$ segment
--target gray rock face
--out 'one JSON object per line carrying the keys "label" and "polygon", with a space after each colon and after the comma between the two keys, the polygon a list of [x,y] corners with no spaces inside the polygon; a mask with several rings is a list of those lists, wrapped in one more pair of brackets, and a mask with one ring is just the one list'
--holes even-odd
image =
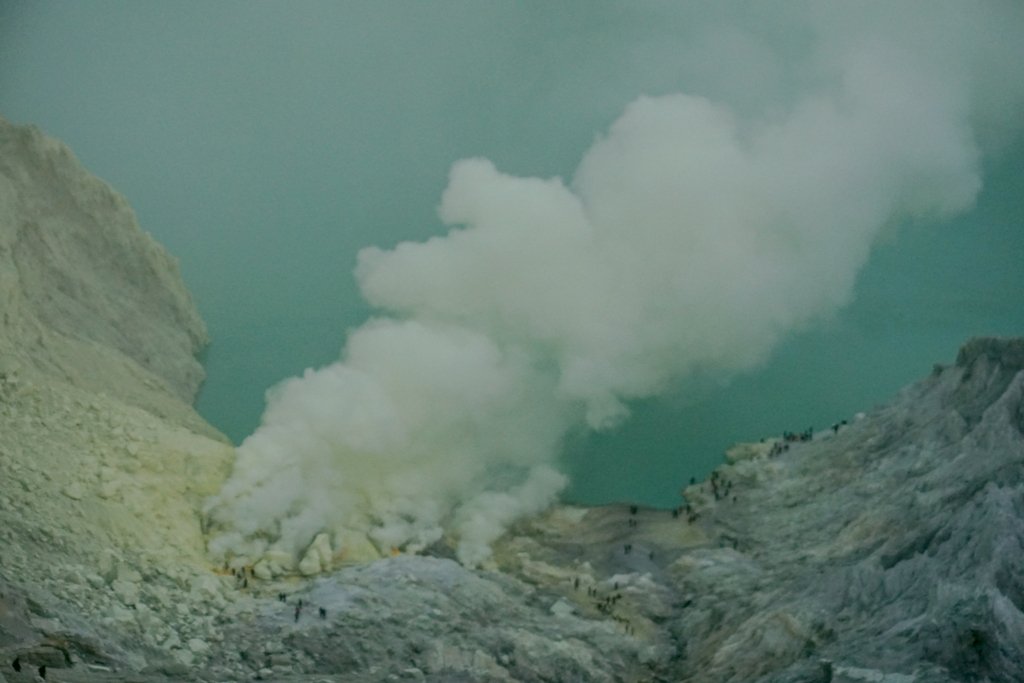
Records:
{"label": "gray rock face", "polygon": [[831,661],[836,680],[873,680],[853,671],[909,676],[914,681],[1024,680],[1024,602],[1022,598],[1024,555],[1024,422],[1021,417],[1024,382],[1024,340],[975,339],[964,346],[955,364],[904,390],[894,402],[862,420],[792,447],[775,457],[720,468],[721,478],[734,483],[734,498],[707,502],[703,508],[709,531],[738,550],[707,550],[715,567],[715,581],[707,582],[708,569],[677,562],[677,585],[693,594],[693,608],[678,616],[674,629],[687,636],[687,664],[679,673],[694,680],[801,680],[816,658]]}
{"label": "gray rock face", "polygon": [[233,455],[224,438],[196,414],[190,404],[203,373],[194,356],[206,334],[170,257],[137,226],[125,200],[79,166],[67,148],[33,128],[12,126],[0,119],[0,669],[9,680],[36,680],[39,665],[55,670],[61,662],[75,672],[112,663],[141,669],[161,638],[205,632],[177,615],[171,596],[194,575],[211,578],[197,510],[203,499],[221,488]]}
{"label": "gray rock face", "polygon": [[351,568],[314,581],[286,599],[285,603],[271,602],[262,606],[249,623],[230,630],[230,641],[275,643],[245,657],[252,667],[284,668],[309,674],[346,674],[352,680],[379,680],[392,673],[401,676],[441,678],[450,675],[466,675],[472,680],[565,680],[612,681],[625,672],[641,673],[637,656],[644,643],[624,638],[616,623],[568,614],[553,616],[549,608],[557,598],[554,594],[498,573],[472,572],[449,559],[407,556]]}
{"label": "gray rock face", "polygon": [[195,356],[208,341],[205,328],[181,280],[176,261],[147,234],[142,232],[128,203],[105,183],[83,170],[68,148],[32,127],[14,126],[0,118],[0,308],[2,312],[0,335],[21,348],[5,349],[5,355],[17,357],[21,364],[73,376],[80,383],[116,396],[138,382],[104,381],[104,371],[114,370],[113,380],[126,380],[113,350],[129,358],[178,399],[190,405],[205,375]]}

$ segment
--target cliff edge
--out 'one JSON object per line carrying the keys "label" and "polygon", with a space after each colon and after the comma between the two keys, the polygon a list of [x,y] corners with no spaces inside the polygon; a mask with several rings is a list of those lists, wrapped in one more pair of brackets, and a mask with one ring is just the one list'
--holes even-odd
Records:
{"label": "cliff edge", "polygon": [[84,170],[66,146],[32,126],[15,126],[0,118],[0,370],[5,375],[45,374],[93,393],[104,393],[210,435],[216,433],[188,409],[205,376],[196,356],[208,341],[206,329],[180,277],[177,262],[154,240],[140,229],[128,202],[107,184]]}
{"label": "cliff edge", "polygon": [[[230,467],[234,449],[191,408],[204,374],[195,355],[207,341],[205,328],[182,282],[174,258],[139,228],[125,199],[81,167],[67,147],[34,128],[0,121],[0,541],[0,654],[21,653],[27,666],[37,659],[63,668],[81,653],[100,663],[113,655],[138,664],[157,636],[184,629],[167,625],[137,599],[143,582],[171,605],[170,593],[211,579],[198,511],[204,498],[218,491]],[[152,633],[148,641],[123,625],[141,613]],[[16,675],[5,661],[0,679]]]}

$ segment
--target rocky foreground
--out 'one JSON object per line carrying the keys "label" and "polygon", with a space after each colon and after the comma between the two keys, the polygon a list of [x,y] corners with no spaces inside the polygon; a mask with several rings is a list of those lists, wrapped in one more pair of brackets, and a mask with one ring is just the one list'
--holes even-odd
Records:
{"label": "rocky foreground", "polygon": [[491,568],[470,571],[454,561],[451,541],[438,543],[421,556],[398,556],[333,569],[318,576],[260,580],[247,569],[211,566],[205,553],[201,502],[222,484],[231,466],[231,447],[189,408],[202,373],[194,358],[206,335],[169,256],[137,227],[124,199],[81,169],[66,148],[35,130],[0,122],[0,655],[0,681],[242,681],[667,681],[939,683],[1024,680],[1024,339],[972,339],[954,362],[900,393],[890,404],[811,437],[771,438],[733,448],[709,479],[686,487],[684,507],[672,511],[627,506],[559,507],[516,527],[498,543]]}

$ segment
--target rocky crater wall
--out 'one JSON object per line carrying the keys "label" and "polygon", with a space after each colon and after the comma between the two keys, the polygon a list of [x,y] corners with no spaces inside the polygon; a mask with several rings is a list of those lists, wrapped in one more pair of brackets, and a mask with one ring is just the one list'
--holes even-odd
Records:
{"label": "rocky crater wall", "polygon": [[107,184],[84,170],[66,146],[31,126],[15,126],[0,118],[0,356],[0,371],[43,372],[89,390],[120,398],[210,433],[209,428],[160,395],[190,406],[205,375],[195,355],[208,343],[206,329],[182,281],[176,261],[154,240],[140,229],[128,202]]}
{"label": "rocky crater wall", "polygon": [[[175,260],[139,227],[125,199],[81,167],[67,147],[33,127],[15,126],[0,118],[0,571],[0,654],[25,653],[26,671],[33,658],[66,665],[88,656],[98,665],[116,655],[123,662],[145,662],[144,652],[173,635],[191,633],[170,596],[216,580],[207,561],[199,514],[202,501],[219,489],[230,468],[234,449],[191,408],[204,374],[196,356],[207,340],[205,327],[181,279]],[[145,593],[172,616],[157,616],[142,598]],[[61,656],[38,654],[56,643]],[[3,676],[16,675],[3,661]]]}
{"label": "rocky crater wall", "polygon": [[587,508],[560,506],[518,524],[495,544],[493,566],[473,571],[457,563],[452,539],[442,539],[418,556],[404,555],[351,564],[320,556],[313,576],[209,565],[199,510],[204,499],[220,489],[233,462],[233,449],[189,406],[202,375],[194,356],[206,335],[171,258],[137,227],[124,199],[80,168],[66,148],[38,131],[0,123],[0,683],[38,682],[45,666],[52,681],[419,681],[781,683],[1020,683],[1024,674],[1024,339],[975,338],[964,345],[954,365],[940,366],[885,405],[816,434],[767,437],[732,449],[709,479],[684,488],[681,507],[669,511],[622,505]]}

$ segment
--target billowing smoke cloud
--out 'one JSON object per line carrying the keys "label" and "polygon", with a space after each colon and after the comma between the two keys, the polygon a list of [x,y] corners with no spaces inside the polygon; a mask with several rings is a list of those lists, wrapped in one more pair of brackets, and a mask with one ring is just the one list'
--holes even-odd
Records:
{"label": "billowing smoke cloud", "polygon": [[[339,553],[354,534],[366,534],[378,548],[420,549],[450,532],[467,564],[485,562],[491,542],[515,519],[548,506],[566,482],[553,468],[563,436],[573,428],[605,429],[627,418],[631,400],[658,395],[701,371],[725,376],[760,364],[782,337],[849,302],[856,276],[883,227],[908,218],[940,218],[970,208],[981,186],[981,149],[973,123],[1008,120],[1021,95],[977,84],[974,73],[1013,72],[1002,51],[977,41],[996,25],[979,21],[968,5],[943,5],[938,18],[914,24],[926,36],[894,30],[912,25],[897,15],[852,19],[847,11],[817,19],[824,43],[807,93],[751,117],[703,97],[682,94],[638,98],[585,154],[571,181],[506,176],[483,158],[454,163],[439,212],[451,231],[442,238],[361,252],[356,274],[366,300],[388,314],[351,333],[340,362],[283,383],[270,393],[262,425],[239,449],[235,474],[209,508],[219,532],[211,549],[256,558],[270,550],[296,555],[320,532],[331,533]],[[856,28],[852,36],[833,29],[848,23]],[[970,19],[966,34],[950,29]]]}

